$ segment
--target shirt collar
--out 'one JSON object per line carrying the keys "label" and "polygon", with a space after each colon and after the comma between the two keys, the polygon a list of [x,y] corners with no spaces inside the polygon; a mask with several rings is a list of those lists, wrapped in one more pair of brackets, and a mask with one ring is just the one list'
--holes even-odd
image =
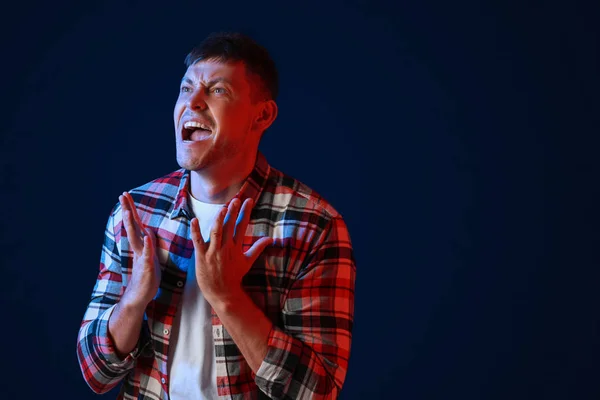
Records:
{"label": "shirt collar", "polygon": [[[234,198],[239,198],[242,202],[250,197],[255,205],[256,204],[263,190],[270,172],[271,168],[263,154],[259,151],[257,151],[256,161],[253,169],[242,185],[240,189],[236,194],[225,206],[228,206],[230,202]],[[184,169],[180,181],[173,209],[170,214],[171,219],[177,218],[183,216],[189,220],[194,217],[188,200],[189,193],[190,171]]]}

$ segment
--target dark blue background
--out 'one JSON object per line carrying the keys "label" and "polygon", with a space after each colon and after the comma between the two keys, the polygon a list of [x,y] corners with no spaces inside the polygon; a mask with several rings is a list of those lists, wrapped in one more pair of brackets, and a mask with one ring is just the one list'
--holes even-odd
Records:
{"label": "dark blue background", "polygon": [[187,51],[212,31],[232,29],[248,33],[269,49],[281,73],[280,115],[260,146],[272,164],[322,193],[345,216],[354,242],[357,262],[356,310],[353,351],[342,399],[599,399],[599,263],[598,162],[599,104],[598,15],[591,2],[448,1],[335,1],[300,2],[252,1],[201,2],[93,1],[26,2],[1,10],[2,137],[1,148],[2,362],[1,399],[96,398],[81,378],[75,351],[77,330],[95,280],[106,218],[120,193],[176,169],[172,113]]}

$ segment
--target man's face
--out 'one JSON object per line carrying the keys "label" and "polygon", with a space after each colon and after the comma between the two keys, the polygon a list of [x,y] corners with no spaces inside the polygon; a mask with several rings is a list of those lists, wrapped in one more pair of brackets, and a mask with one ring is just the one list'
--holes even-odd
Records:
{"label": "man's face", "polygon": [[256,132],[252,123],[256,110],[251,97],[252,86],[248,79],[244,63],[229,63],[207,60],[197,62],[188,68],[182,80],[178,97],[174,110],[174,119],[176,138],[177,162],[183,168],[197,171],[217,164],[232,158],[242,152],[255,152],[262,132]]}

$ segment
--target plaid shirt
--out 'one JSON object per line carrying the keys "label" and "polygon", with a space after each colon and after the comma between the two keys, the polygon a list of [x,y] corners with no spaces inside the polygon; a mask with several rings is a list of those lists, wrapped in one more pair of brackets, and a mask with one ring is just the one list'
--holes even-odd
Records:
{"label": "plaid shirt", "polygon": [[[347,228],[340,214],[320,196],[302,183],[269,166],[264,156],[259,151],[254,169],[235,196],[241,199],[252,198],[255,203],[244,242],[244,252],[260,237],[271,236],[275,242],[263,252],[243,279],[243,288],[274,325],[268,337],[268,351],[255,375],[216,314],[212,309],[213,338],[215,346],[218,395],[225,399],[258,399],[263,398],[284,399],[332,399],[338,396],[345,378],[349,360],[354,308],[355,262]],[[171,328],[182,296],[188,264],[193,265],[193,245],[190,232],[190,221],[193,216],[188,201],[190,171],[181,169],[135,189],[131,193],[143,223],[157,234],[157,254],[163,270],[159,291],[147,307],[139,340],[134,350],[123,359],[118,357],[108,335],[108,322],[111,312],[123,293],[131,277],[133,254],[126,236],[119,204],[114,207],[107,221],[98,276],[78,334],[77,354],[84,379],[95,393],[105,393],[123,381],[118,399],[167,399],[169,384],[167,369]]]}

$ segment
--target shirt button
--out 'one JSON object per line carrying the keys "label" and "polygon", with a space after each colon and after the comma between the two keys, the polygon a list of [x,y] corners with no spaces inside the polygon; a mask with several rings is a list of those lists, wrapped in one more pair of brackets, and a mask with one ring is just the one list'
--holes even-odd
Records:
{"label": "shirt button", "polygon": [[169,330],[168,329],[164,329],[163,333],[166,335],[170,334],[169,333]]}
{"label": "shirt button", "polygon": [[182,287],[183,285],[183,281],[179,281],[175,284],[179,287]]}
{"label": "shirt button", "polygon": [[166,379],[164,377],[162,379],[161,377],[161,381],[164,385],[166,381]]}

